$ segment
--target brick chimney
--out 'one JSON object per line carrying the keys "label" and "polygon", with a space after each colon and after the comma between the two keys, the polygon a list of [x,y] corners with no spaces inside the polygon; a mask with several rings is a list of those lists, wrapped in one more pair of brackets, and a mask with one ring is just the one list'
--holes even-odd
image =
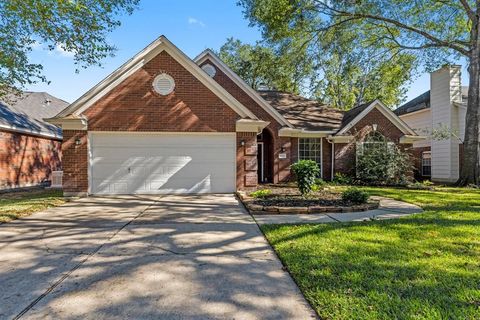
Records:
{"label": "brick chimney", "polygon": [[[443,67],[435,72],[431,73],[430,98],[432,121],[432,128],[438,128],[441,126],[458,135],[459,125],[459,116],[458,108],[453,105],[454,102],[461,102],[462,97],[461,90],[461,66],[457,65],[449,65]],[[440,182],[455,182],[459,176],[459,145],[460,141],[455,137],[451,137],[447,139],[432,139],[432,144],[431,148],[432,154],[432,180]]]}

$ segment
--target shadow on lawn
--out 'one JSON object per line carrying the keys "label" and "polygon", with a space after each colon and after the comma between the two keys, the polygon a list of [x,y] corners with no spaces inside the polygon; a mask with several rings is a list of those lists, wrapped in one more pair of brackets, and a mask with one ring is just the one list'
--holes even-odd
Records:
{"label": "shadow on lawn", "polygon": [[480,209],[462,207],[462,213],[447,212],[452,208],[441,207],[443,214],[426,213],[396,220],[292,226],[285,225],[261,226],[268,238],[304,293],[321,317],[338,319],[397,318],[401,319],[422,318],[477,319],[480,314],[480,300],[478,293],[480,286],[480,250],[480,219],[473,219]]}

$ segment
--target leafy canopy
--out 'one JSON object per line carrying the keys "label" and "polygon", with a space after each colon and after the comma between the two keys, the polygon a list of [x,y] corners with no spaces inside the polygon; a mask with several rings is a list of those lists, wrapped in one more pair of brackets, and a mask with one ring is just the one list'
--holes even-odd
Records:
{"label": "leafy canopy", "polygon": [[30,61],[28,55],[34,47],[42,46],[49,50],[57,48],[73,53],[76,66],[85,67],[93,65],[100,65],[103,58],[110,56],[114,53],[115,47],[107,43],[106,34],[121,24],[116,17],[124,13],[131,14],[140,0],[70,0],[6,0],[0,2],[0,66],[0,97],[14,90],[18,90],[29,84],[47,80],[42,73],[42,65]]}
{"label": "leafy canopy", "polygon": [[275,44],[258,42],[253,45],[243,43],[239,40],[230,37],[220,49],[219,57],[234,71],[254,89],[259,89],[263,87],[285,91],[299,93],[303,87],[302,82],[312,73],[313,65],[309,60],[304,49],[300,47],[298,42],[289,40],[282,41]]}
{"label": "leafy canopy", "polygon": [[[391,107],[398,105],[404,100],[407,87],[421,64],[429,70],[458,57],[459,52],[451,48],[464,49],[459,43],[468,39],[468,21],[459,3],[428,0],[424,1],[380,0],[351,1],[293,0],[239,0],[244,9],[244,13],[251,23],[261,28],[264,38],[270,41],[283,41],[301,32],[307,40],[308,52],[312,53],[317,69],[315,80],[310,83],[313,96],[336,107],[347,109],[362,103],[378,98]],[[393,21],[397,21],[433,34],[435,38],[442,39],[443,47],[420,34],[397,26]],[[373,16],[387,17],[384,21],[369,18]]]}

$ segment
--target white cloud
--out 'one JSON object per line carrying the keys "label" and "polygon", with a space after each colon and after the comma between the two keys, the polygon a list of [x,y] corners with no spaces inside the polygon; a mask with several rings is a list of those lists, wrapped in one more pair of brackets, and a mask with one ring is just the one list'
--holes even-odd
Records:
{"label": "white cloud", "polygon": [[192,25],[199,25],[200,27],[204,27],[207,25],[201,21],[195,18],[191,17],[188,18],[188,23]]}
{"label": "white cloud", "polygon": [[68,51],[63,48],[62,44],[56,44],[55,48],[55,52],[62,56],[71,58],[74,57],[75,53],[71,51]]}

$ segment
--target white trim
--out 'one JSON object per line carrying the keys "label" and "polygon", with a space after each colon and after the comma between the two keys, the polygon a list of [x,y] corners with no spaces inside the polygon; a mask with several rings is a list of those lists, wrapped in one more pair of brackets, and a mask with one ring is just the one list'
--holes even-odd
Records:
{"label": "white trim", "polygon": [[271,123],[269,122],[259,120],[241,119],[236,121],[236,132],[252,132],[259,133],[266,127]]}
{"label": "white trim", "polygon": [[239,102],[189,58],[175,46],[164,36],[161,36],[140,52],[117,69],[57,115],[55,118],[61,118],[71,114],[78,115],[82,113],[134,72],[138,70],[163,51],[167,52],[174,59],[217,96],[243,118],[258,119],[251,111]]}
{"label": "white trim", "polygon": [[286,128],[281,128],[278,132],[278,136],[281,137],[296,137],[300,138],[302,137],[309,138],[307,137],[316,138],[326,137],[334,133],[334,131],[310,131],[302,129]]}
{"label": "white trim", "polygon": [[208,59],[213,63],[235,83],[238,87],[242,88],[245,93],[249,96],[280,124],[284,125],[293,129],[293,125],[287,120],[274,108],[265,100],[250,86],[242,79],[230,68],[214,53],[209,49],[207,49],[194,59],[194,62],[200,65]]}
{"label": "white trim", "polygon": [[331,135],[327,137],[327,140],[332,143],[349,143],[354,140],[354,136],[350,135],[333,136]]}
{"label": "white trim", "polygon": [[46,121],[52,124],[61,126],[62,130],[87,130],[88,123],[86,118],[82,117],[78,117],[80,118],[51,118],[43,119]]}
{"label": "white trim", "polygon": [[17,128],[14,126],[12,126],[0,124],[0,129],[3,129],[11,131],[18,133],[29,134],[27,135],[37,136],[42,138],[55,139],[61,140],[63,139],[62,135],[60,135],[45,133],[27,129],[21,128]]}
{"label": "white trim", "polygon": [[417,110],[412,112],[401,114],[403,115],[398,115],[399,118],[401,118],[405,116],[415,115],[421,113],[428,111],[431,111],[430,108],[423,108],[425,109]]}
{"label": "white trim", "polygon": [[420,141],[426,140],[428,138],[425,136],[407,135],[403,135],[405,136],[400,137],[399,142],[401,144],[408,144]]}
{"label": "white trim", "polygon": [[302,160],[300,157],[300,139],[304,138],[307,139],[320,139],[320,178],[323,179],[323,140],[325,140],[321,137],[300,137],[297,144],[297,158],[298,160]]}
{"label": "white trim", "polygon": [[375,108],[376,108],[399,129],[405,134],[416,135],[416,133],[401,119],[397,116],[379,100],[375,100],[364,110],[351,121],[342,129],[335,135],[340,135],[346,133],[356,124],[369,113]]}

